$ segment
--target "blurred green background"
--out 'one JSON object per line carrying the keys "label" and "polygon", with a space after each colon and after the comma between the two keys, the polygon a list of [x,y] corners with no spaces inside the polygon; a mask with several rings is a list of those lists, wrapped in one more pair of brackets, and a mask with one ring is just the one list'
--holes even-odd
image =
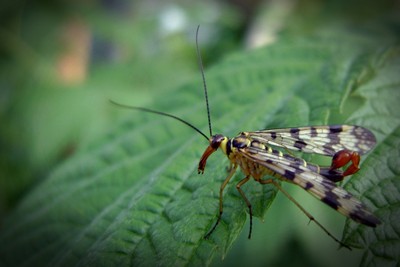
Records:
{"label": "blurred green background", "polygon": [[[321,25],[348,23],[360,25],[374,21],[396,21],[400,4],[396,1],[317,1],[313,0],[295,1],[236,0],[206,1],[150,1],[104,0],[98,1],[13,1],[1,2],[0,89],[0,230],[4,220],[24,196],[39,184],[61,163],[86,150],[94,141],[104,135],[119,121],[127,117],[125,113],[110,105],[107,99],[123,99],[124,103],[133,103],[150,108],[159,91],[164,93],[200,75],[195,50],[195,32],[197,25],[201,25],[200,42],[204,65],[206,69],[229,54],[273,43],[282,35],[300,35],[318,30]],[[267,243],[269,235],[280,234],[288,249],[297,252],[289,259],[285,257],[285,251],[278,255],[264,255],[272,266],[312,266],[320,260],[304,252],[304,245],[277,223],[260,224],[256,219],[255,231],[259,233],[253,237],[256,244]],[[253,251],[251,244],[241,245],[246,242],[247,229],[225,260],[216,259],[215,265],[223,264],[242,264],[240,256],[244,254],[260,257],[260,248]],[[269,211],[295,208],[284,199],[278,198]],[[263,227],[270,227],[266,234],[260,233]]]}
{"label": "blurred green background", "polygon": [[76,153],[114,125],[119,115],[117,109],[109,105],[108,99],[126,99],[125,103],[139,103],[143,106],[149,106],[157,90],[166,91],[199,74],[195,49],[194,34],[198,24],[202,24],[201,43],[205,67],[232,51],[243,48],[247,14],[240,11],[233,3],[205,1],[117,1],[88,1],[81,3],[65,1],[10,1],[1,3],[1,89],[0,93],[1,109],[1,151],[0,210],[3,215],[16,204],[21,196],[44,177],[55,165]]}

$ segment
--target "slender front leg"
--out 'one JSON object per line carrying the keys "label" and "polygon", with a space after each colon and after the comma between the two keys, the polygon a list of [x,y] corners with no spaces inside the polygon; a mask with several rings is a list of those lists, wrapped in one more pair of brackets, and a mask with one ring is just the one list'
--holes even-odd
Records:
{"label": "slender front leg", "polygon": [[229,166],[226,167],[226,171],[229,173],[232,169],[234,165],[231,161],[229,165]]}
{"label": "slender front leg", "polygon": [[225,179],[223,183],[221,184],[219,194],[219,214],[216,222],[209,232],[203,237],[206,239],[210,238],[209,237],[216,228],[220,221],[222,216],[223,210],[223,193],[224,189],[232,177],[235,172],[236,172],[237,166],[238,165],[234,164],[230,171],[228,175]]}
{"label": "slender front leg", "polygon": [[250,222],[250,227],[248,237],[248,239],[251,239],[252,227],[252,207],[250,202],[245,195],[242,189],[241,188],[242,185],[249,181],[250,177],[250,175],[247,175],[245,178],[238,182],[237,186],[236,184],[236,189],[238,190],[242,197],[244,199],[249,210]]}

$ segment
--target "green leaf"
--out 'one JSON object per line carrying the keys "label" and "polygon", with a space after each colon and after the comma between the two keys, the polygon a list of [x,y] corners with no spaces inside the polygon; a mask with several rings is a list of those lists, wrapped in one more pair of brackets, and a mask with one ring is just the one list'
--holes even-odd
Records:
{"label": "green leaf", "polygon": [[[233,185],[244,176],[238,172],[226,190],[224,197],[224,213],[222,221],[209,240],[202,239],[214,223],[217,215],[219,186],[226,176],[227,159],[217,153],[210,158],[204,175],[197,175],[197,163],[207,143],[202,137],[178,122],[152,114],[127,111],[129,119],[119,124],[104,138],[93,143],[91,147],[60,166],[29,194],[7,220],[0,235],[0,258],[5,265],[53,266],[174,265],[209,265],[215,255],[226,255],[247,220],[247,207]],[[233,55],[206,72],[214,131],[233,136],[239,131],[304,125],[351,122],[370,127],[374,130],[398,128],[398,113],[386,108],[383,102],[374,103],[380,86],[372,86],[379,76],[366,72],[370,66],[364,64],[378,58],[377,69],[386,68],[389,62],[399,62],[399,49],[388,44],[384,54],[378,47],[384,40],[375,41],[362,35],[356,37],[339,31],[310,36],[306,38],[283,38],[274,45],[250,52]],[[207,123],[200,78],[166,93],[159,92],[153,108],[176,115],[193,123],[206,132]],[[254,208],[254,216],[263,217],[275,197],[275,188],[250,182],[243,187]],[[376,120],[369,115],[377,110],[388,112],[395,120]],[[381,130],[379,140],[390,131]],[[339,45],[336,41],[339,36],[344,40]],[[399,87],[396,79],[392,88]],[[369,90],[361,90],[367,83]],[[286,217],[289,222],[297,217]],[[381,220],[391,217],[386,214]],[[381,234],[382,243],[386,236]]]}
{"label": "green leaf", "polygon": [[400,198],[399,192],[400,188],[400,166],[398,161],[400,148],[400,129],[398,126],[376,149],[373,154],[365,162],[366,168],[362,169],[359,175],[351,180],[346,186],[347,189],[361,196],[364,203],[368,204],[369,207],[374,207],[375,213],[382,220],[382,224],[373,230],[364,226],[348,221],[344,232],[345,242],[350,244],[368,247],[363,256],[362,265],[367,266],[387,266],[394,265],[400,261],[400,241],[399,234],[400,210],[399,208]]}
{"label": "green leaf", "polygon": [[399,208],[400,198],[400,166],[399,161],[400,137],[400,110],[398,106],[400,95],[398,88],[400,81],[398,70],[400,66],[398,47],[381,50],[377,53],[372,65],[374,79],[370,80],[360,87],[359,94],[367,99],[372,99],[358,112],[353,113],[352,118],[359,120],[361,114],[367,114],[364,122],[374,128],[380,143],[364,164],[365,168],[346,185],[346,189],[360,196],[363,201],[374,210],[376,215],[382,220],[382,224],[373,230],[361,225],[348,221],[344,233],[345,242],[366,248],[362,260],[362,266],[388,266],[399,263],[400,257],[400,243],[399,239],[400,221],[400,212]]}

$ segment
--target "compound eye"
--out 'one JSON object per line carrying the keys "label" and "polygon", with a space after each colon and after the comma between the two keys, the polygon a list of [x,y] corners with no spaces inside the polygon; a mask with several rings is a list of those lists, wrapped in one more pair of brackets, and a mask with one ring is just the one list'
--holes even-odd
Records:
{"label": "compound eye", "polygon": [[218,149],[221,143],[226,137],[220,134],[219,134],[212,136],[211,143],[210,141],[210,146],[215,149]]}

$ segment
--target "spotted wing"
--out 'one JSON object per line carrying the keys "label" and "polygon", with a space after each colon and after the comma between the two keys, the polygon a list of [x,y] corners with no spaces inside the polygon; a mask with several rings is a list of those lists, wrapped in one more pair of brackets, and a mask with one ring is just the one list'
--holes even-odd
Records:
{"label": "spotted wing", "polygon": [[304,160],[288,155],[283,154],[276,150],[269,151],[258,147],[246,147],[238,150],[238,153],[248,159],[261,165],[272,172],[269,173],[282,179],[300,186],[314,196],[342,214],[358,222],[366,225],[374,227],[381,222],[371,213],[367,210],[366,206],[348,192],[320,174],[318,168],[314,165],[307,165]]}
{"label": "spotted wing", "polygon": [[365,154],[375,146],[376,140],[372,132],[365,128],[359,126],[343,125],[334,125],[332,126],[316,126],[310,127],[288,128],[248,132],[245,133],[252,139],[267,145],[272,145],[305,152],[308,153],[315,153],[325,155],[332,156],[337,152],[345,149],[357,152],[360,154]]}

